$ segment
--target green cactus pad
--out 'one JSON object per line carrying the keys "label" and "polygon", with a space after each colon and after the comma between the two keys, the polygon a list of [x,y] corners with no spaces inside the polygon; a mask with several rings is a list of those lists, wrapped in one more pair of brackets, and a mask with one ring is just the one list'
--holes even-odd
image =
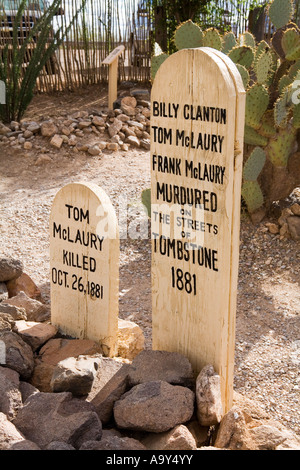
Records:
{"label": "green cactus pad", "polygon": [[245,127],[244,138],[245,143],[249,145],[259,146],[266,147],[268,143],[268,138],[260,134],[254,129],[246,125]]}
{"label": "green cactus pad", "polygon": [[281,78],[279,82],[278,90],[279,94],[280,95],[284,92],[285,88],[289,86],[293,83],[293,80],[288,76],[286,75],[282,77]]}
{"label": "green cactus pad", "polygon": [[260,84],[267,84],[270,76],[274,71],[274,60],[272,52],[270,50],[266,50],[261,53],[259,57],[255,60],[254,69],[257,79],[257,83]]}
{"label": "green cactus pad", "polygon": [[300,104],[298,104],[294,106],[293,113],[293,121],[292,121],[294,129],[299,130],[300,128]]}
{"label": "green cactus pad", "polygon": [[151,78],[153,81],[159,68],[165,60],[169,57],[168,55],[163,53],[157,56],[154,56],[151,61]]}
{"label": "green cactus pad", "polygon": [[283,27],[290,22],[293,16],[293,4],[292,0],[273,0],[270,4],[268,10],[269,17],[274,26],[278,29]]}
{"label": "green cactus pad", "polygon": [[286,59],[289,61],[297,61],[300,57],[300,42],[299,31],[298,31],[294,28],[288,28],[284,33],[282,39],[282,47],[284,51]]}
{"label": "green cactus pad", "polygon": [[300,70],[300,59],[295,62],[295,63],[291,65],[289,72],[289,77],[292,79],[290,80],[295,80]]}
{"label": "green cactus pad", "polygon": [[220,51],[222,48],[222,39],[217,29],[213,28],[209,28],[211,29],[206,30],[203,40],[203,46],[206,47],[210,47]]}
{"label": "green cactus pad", "polygon": [[296,139],[296,129],[291,126],[287,126],[285,129],[281,129],[276,135],[275,137],[270,139],[269,143],[266,149],[267,155],[272,164],[277,167],[286,167],[290,156],[293,150]]}
{"label": "green cactus pad", "polygon": [[175,32],[174,39],[175,45],[178,50],[189,48],[197,48],[203,46],[203,33],[200,27],[194,23],[190,19],[178,26]]}
{"label": "green cactus pad", "polygon": [[252,48],[248,46],[237,46],[233,48],[229,54],[230,59],[235,63],[238,64],[245,66],[245,68],[249,70],[254,60],[254,52]]}
{"label": "green cactus pad", "polygon": [[262,119],[261,125],[258,131],[260,135],[265,136],[263,137],[269,138],[275,135],[276,133],[276,129],[274,119],[274,114],[273,110],[268,110],[264,115]]}
{"label": "green cactus pad", "polygon": [[246,109],[245,124],[255,129],[259,129],[261,122],[261,120],[268,107],[269,103],[269,95],[268,91],[265,86],[256,84],[247,90],[246,99]]}
{"label": "green cactus pad", "polygon": [[245,181],[256,181],[262,170],[266,162],[266,154],[264,150],[260,147],[256,147],[251,154],[247,160],[244,166],[243,173],[243,177]]}
{"label": "green cactus pad", "polygon": [[238,45],[234,33],[230,32],[227,32],[223,37],[223,43],[222,52],[227,55],[228,55],[231,50]]}
{"label": "green cactus pad", "polygon": [[266,41],[262,40],[258,45],[255,52],[255,61],[256,61],[258,57],[263,53],[261,52],[268,52],[270,50],[270,46],[269,45]]}
{"label": "green cactus pad", "polygon": [[243,84],[244,84],[244,88],[247,89],[250,81],[250,76],[248,70],[243,66],[239,64],[236,64],[236,66],[238,69],[242,78]]}
{"label": "green cactus pad", "polygon": [[241,46],[248,46],[254,49],[256,48],[256,42],[254,36],[250,32],[246,32],[242,34],[241,33],[239,40],[240,47]]}
{"label": "green cactus pad", "polygon": [[242,186],[242,196],[247,206],[249,213],[252,213],[256,211],[262,207],[264,203],[264,197],[261,189],[258,182],[256,181],[245,181]]}

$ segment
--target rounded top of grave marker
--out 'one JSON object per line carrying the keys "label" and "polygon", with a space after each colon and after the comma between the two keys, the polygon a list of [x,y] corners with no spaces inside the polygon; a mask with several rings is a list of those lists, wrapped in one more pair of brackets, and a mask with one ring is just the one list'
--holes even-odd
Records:
{"label": "rounded top of grave marker", "polygon": [[[152,94],[157,93],[157,88],[162,88],[166,90],[162,85],[163,81],[168,88],[168,92],[172,94],[172,88],[178,86],[182,88],[183,96],[185,92],[185,85],[189,83],[188,80],[191,68],[193,71],[193,83],[187,86],[192,87],[195,92],[199,84],[203,82],[203,78],[209,76],[209,80],[206,88],[211,89],[215,88],[220,90],[220,95],[226,94],[230,98],[236,97],[236,90],[234,85],[232,76],[234,69],[232,60],[232,71],[228,71],[228,60],[226,65],[222,53],[218,54],[212,54],[215,49],[204,47],[199,48],[183,49],[173,54],[167,59],[163,63],[156,74],[152,89]],[[235,74],[236,80],[240,81],[240,78]]]}

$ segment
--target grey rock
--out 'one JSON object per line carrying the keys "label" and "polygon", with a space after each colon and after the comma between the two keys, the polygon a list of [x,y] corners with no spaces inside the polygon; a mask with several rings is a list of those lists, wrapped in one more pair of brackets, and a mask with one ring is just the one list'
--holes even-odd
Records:
{"label": "grey rock", "polygon": [[33,133],[34,134],[40,133],[39,132],[41,128],[41,127],[38,123],[34,122],[33,122],[29,123],[29,124],[27,128],[27,130]]}
{"label": "grey rock", "polygon": [[22,398],[21,393],[19,389],[19,374],[15,371],[8,368],[0,367],[0,412],[5,413],[9,420],[13,419],[22,405]]}
{"label": "grey rock", "polygon": [[6,284],[4,282],[0,282],[0,302],[4,300],[8,299],[8,292]]}
{"label": "grey rock", "polygon": [[34,365],[33,351],[30,346],[23,341],[17,334],[11,331],[2,331],[0,334],[0,340],[5,346],[5,357],[4,363],[5,367],[9,367],[19,373],[21,378],[25,379],[25,380],[30,378],[33,371]]}
{"label": "grey rock", "polygon": [[288,218],[287,221],[288,226],[291,237],[294,241],[299,241],[300,239],[300,217],[298,216],[292,216]]}
{"label": "grey rock", "polygon": [[91,440],[100,440],[102,435],[102,426],[100,421],[91,404],[79,399],[73,398],[71,393],[36,393],[28,398],[19,412],[13,423],[26,438],[36,443],[41,449],[45,449],[54,441],[64,442],[71,445],[76,448],[81,447],[84,442]]}
{"label": "grey rock", "polygon": [[13,423],[9,421],[7,417],[4,413],[0,412],[0,450],[11,450],[14,445],[25,440],[24,436],[20,432]]}
{"label": "grey rock", "polygon": [[51,145],[56,148],[59,149],[62,147],[64,140],[60,135],[56,134],[52,137],[52,138],[50,142]]}
{"label": "grey rock", "polygon": [[128,376],[129,364],[123,364],[113,359],[103,357],[102,361],[95,378],[92,389],[87,398],[93,405],[97,413],[99,418],[104,425],[111,420],[113,413],[113,408],[114,404],[126,391],[128,383]]}
{"label": "grey rock", "polygon": [[109,126],[108,131],[108,132],[111,138],[112,137],[119,133],[118,132],[122,129],[123,125],[122,121],[118,120],[120,119],[115,118],[113,123]]}
{"label": "grey rock", "polygon": [[24,135],[23,133],[25,139],[28,139],[32,137],[33,136],[33,132],[32,132],[27,129],[27,130],[24,131]]}
{"label": "grey rock", "polygon": [[145,149],[147,150],[151,150],[150,149],[151,144],[149,139],[141,139],[140,142],[140,146]]}
{"label": "grey rock", "polygon": [[64,450],[62,451],[76,450],[72,445],[68,444],[65,442],[57,441],[53,441],[47,446],[45,450]]}
{"label": "grey rock", "polygon": [[18,295],[10,298],[6,301],[7,304],[12,305],[16,307],[24,308],[26,312],[26,320],[31,321],[37,322],[42,321],[45,319],[47,312],[47,307],[39,301],[31,298],[26,295],[22,290]]}
{"label": "grey rock", "polygon": [[13,320],[17,321],[18,320],[25,320],[27,319],[26,310],[23,308],[3,302],[0,302],[0,315],[8,315],[13,318]]}
{"label": "grey rock", "polygon": [[107,435],[100,440],[102,441],[89,441],[85,443],[81,446],[80,450],[104,450],[111,451],[115,450],[120,451],[124,451],[131,450],[129,451],[147,450],[147,448],[139,441],[135,439],[126,437],[120,437],[113,435],[105,434]]}
{"label": "grey rock", "polygon": [[234,405],[229,411],[222,419],[219,427],[217,433],[214,445],[218,448],[223,448],[233,450],[253,450],[253,443],[248,431],[244,414],[240,408]]}
{"label": "grey rock", "polygon": [[29,344],[34,352],[38,350],[42,345],[52,338],[56,336],[58,329],[54,326],[47,323],[31,322],[21,320],[15,322],[14,331],[28,344]]}
{"label": "grey rock", "polygon": [[139,137],[129,135],[126,139],[126,143],[130,144],[131,146],[139,148],[140,146],[140,142],[138,138]]}
{"label": "grey rock", "polygon": [[6,282],[15,279],[21,275],[23,271],[23,263],[19,260],[11,258],[0,258],[0,282]]}
{"label": "grey rock", "polygon": [[98,116],[94,116],[93,119],[92,123],[96,126],[103,127],[101,126],[105,126],[105,119],[104,121],[103,117]]}
{"label": "grey rock", "polygon": [[150,91],[146,89],[141,89],[141,88],[139,89],[134,89],[130,90],[130,95],[136,98],[137,101],[142,100],[146,100],[148,103],[150,99]]}
{"label": "grey rock", "polygon": [[119,428],[140,431],[155,432],[157,433],[167,431],[175,427],[176,425],[185,423],[192,417],[194,410],[194,394],[190,389],[180,386],[175,386],[163,381],[155,381],[141,384],[134,387],[128,392],[123,395],[114,405],[114,418]]}
{"label": "grey rock", "polygon": [[[11,331],[14,323],[12,317],[7,314],[0,314],[0,331]],[[1,359],[0,362],[1,364]]]}
{"label": "grey rock", "polygon": [[142,443],[145,445],[148,450],[188,450],[196,450],[197,446],[195,439],[191,433],[185,425],[179,425],[167,432],[157,434],[153,433],[149,434],[146,438],[142,439]]}
{"label": "grey rock", "polygon": [[179,353],[155,350],[144,350],[137,356],[133,360],[128,372],[129,384],[132,386],[143,383],[161,380],[174,385],[181,385],[189,387],[194,385],[195,381],[192,366],[188,359]]}
{"label": "grey rock", "polygon": [[213,426],[219,423],[224,415],[221,394],[221,380],[220,375],[216,374],[212,365],[208,365],[202,369],[197,378],[196,383],[196,392],[197,414],[198,419],[201,426]]}
{"label": "grey rock", "polygon": [[36,393],[39,393],[39,390],[31,384],[29,382],[21,381],[20,382],[19,388],[21,395],[22,401],[24,404],[26,400],[32,395]]}
{"label": "grey rock", "polygon": [[262,425],[254,427],[250,430],[250,435],[255,443],[255,447],[259,450],[275,450],[277,446],[283,443],[286,439],[286,434],[275,427],[267,424],[262,424]]}
{"label": "grey rock", "polygon": [[99,147],[96,145],[92,146],[91,145],[88,149],[88,153],[92,156],[96,156],[100,155],[101,151]]}
{"label": "grey rock", "polygon": [[[58,133],[58,127],[51,121],[45,121],[41,123],[41,132],[42,136],[47,137],[52,137],[56,134]],[[28,127],[27,130],[29,130]]]}
{"label": "grey rock", "polygon": [[12,444],[9,450],[18,451],[16,450],[23,451],[27,451],[42,450],[33,442],[25,439],[23,440]]}
{"label": "grey rock", "polygon": [[0,124],[0,135],[5,136],[11,132],[11,129],[10,128],[6,126],[1,123]]}
{"label": "grey rock", "polygon": [[96,373],[101,363],[101,355],[89,356],[84,356],[82,355],[77,358],[73,357],[68,358],[59,362],[54,370],[50,384],[53,392],[71,392],[75,396],[83,396],[88,394],[92,387]]}

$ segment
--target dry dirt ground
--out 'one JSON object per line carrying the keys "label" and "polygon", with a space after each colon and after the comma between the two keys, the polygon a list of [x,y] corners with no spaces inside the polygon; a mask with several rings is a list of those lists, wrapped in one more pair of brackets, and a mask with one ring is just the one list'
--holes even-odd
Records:
{"label": "dry dirt ground", "polygon": [[[253,226],[246,217],[242,216],[241,226],[240,263],[237,311],[235,372],[235,390],[259,402],[272,417],[299,434],[300,430],[300,414],[299,397],[300,377],[299,373],[300,357],[300,303],[299,274],[300,258],[299,243],[268,233],[264,221],[258,226]],[[51,149],[43,140],[40,148],[34,148],[29,152],[18,150],[0,144],[1,217],[0,221],[1,243],[0,254],[19,258],[23,261],[26,271],[41,289],[45,302],[49,302],[49,216],[53,199],[58,190],[68,182],[87,181],[99,184],[110,197],[118,213],[120,197],[125,197],[133,209],[139,200],[142,190],[150,186],[150,155],[148,151],[135,149],[115,152],[104,151],[101,156],[93,157],[66,147],[46,153],[52,160],[40,166],[34,165],[43,148]],[[120,317],[134,321],[143,329],[146,339],[146,347],[151,348],[151,313],[150,240],[133,240],[123,238],[121,242],[120,273]],[[75,94],[70,93],[36,97],[24,117],[34,120],[85,110],[101,109],[106,103],[106,91],[95,86]]]}

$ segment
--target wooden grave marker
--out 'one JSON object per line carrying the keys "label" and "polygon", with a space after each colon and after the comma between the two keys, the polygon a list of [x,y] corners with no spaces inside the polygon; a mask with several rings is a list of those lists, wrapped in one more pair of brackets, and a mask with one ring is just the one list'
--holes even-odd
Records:
{"label": "wooden grave marker", "polygon": [[152,284],[153,348],[179,352],[189,357],[196,374],[206,365],[212,364],[221,378],[222,398],[225,412],[232,406],[236,300],[239,251],[239,235],[244,123],[245,115],[245,91],[235,65],[223,54],[207,48],[181,50],[169,57],[159,69],[152,88],[151,101],[151,169],[152,243]]}
{"label": "wooden grave marker", "polygon": [[98,185],[83,183],[71,183],[62,188],[55,197],[50,215],[50,265],[51,287],[51,322],[58,327],[62,333],[81,339],[89,339],[101,343],[104,355],[115,356],[117,347],[119,279],[119,232],[115,212],[106,193]]}
{"label": "wooden grave marker", "polygon": [[109,65],[109,82],[108,86],[109,88],[108,95],[109,93],[108,100],[108,106],[111,111],[113,108],[113,104],[117,98],[117,93],[118,71],[118,60],[121,53],[125,50],[125,46],[121,45],[113,50],[104,60],[101,64]]}

